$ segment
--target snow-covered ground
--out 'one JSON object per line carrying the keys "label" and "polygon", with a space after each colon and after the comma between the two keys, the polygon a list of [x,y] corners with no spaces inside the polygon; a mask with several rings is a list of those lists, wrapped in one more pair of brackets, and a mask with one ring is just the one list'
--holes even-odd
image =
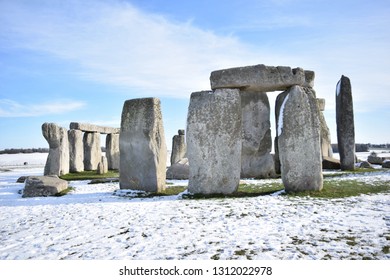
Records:
{"label": "snow-covered ground", "polygon": [[[344,259],[390,259],[390,193],[367,195],[343,199],[323,199],[287,197],[278,195],[247,198],[191,200],[177,196],[131,199],[114,194],[119,188],[118,183],[87,185],[88,181],[70,182],[75,190],[66,196],[41,198],[22,198],[20,192],[24,186],[15,182],[18,177],[24,175],[42,175],[46,156],[35,153],[35,156],[28,155],[0,155],[0,259],[139,259]],[[354,176],[356,180],[373,181],[390,181],[390,171]],[[185,185],[188,181],[175,181],[170,183]],[[254,183],[265,183],[268,181],[250,181]],[[26,160],[29,164],[24,166]]]}

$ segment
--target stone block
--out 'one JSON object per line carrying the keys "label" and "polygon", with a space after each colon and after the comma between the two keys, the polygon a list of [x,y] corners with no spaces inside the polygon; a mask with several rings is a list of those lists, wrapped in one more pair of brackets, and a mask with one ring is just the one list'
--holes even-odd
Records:
{"label": "stone block", "polygon": [[118,134],[120,130],[120,128],[116,128],[101,126],[96,125],[92,124],[75,122],[71,122],[70,125],[70,129],[74,129],[83,131],[84,132],[92,132],[104,134]]}
{"label": "stone block", "polygon": [[189,162],[189,184],[188,188],[189,192],[206,194],[219,193],[226,194],[235,192],[239,185],[241,165],[241,131],[242,127],[241,122],[241,109],[240,94],[238,89],[218,89],[214,91],[209,91],[195,92],[191,94],[187,120],[187,154]]}
{"label": "stone block", "polygon": [[88,171],[97,170],[98,165],[101,159],[101,152],[100,137],[100,133],[90,132],[85,132],[84,135],[83,139],[84,149],[84,170]]}
{"label": "stone block", "polygon": [[106,155],[108,163],[108,169],[111,170],[118,170],[119,168],[120,157],[119,144],[119,134],[108,134],[106,137]]}
{"label": "stone block", "polygon": [[56,176],[28,176],[25,182],[25,187],[23,193],[23,197],[32,197],[49,196],[53,196],[68,188],[68,182],[64,180],[60,179]]}
{"label": "stone block", "polygon": [[184,130],[179,130],[178,133],[178,135],[175,135],[172,140],[172,145],[171,160],[170,158],[171,165],[172,165],[178,162],[182,159],[186,157],[186,153],[187,149],[185,139]]}
{"label": "stone block", "polygon": [[120,142],[120,189],[128,189],[141,190],[151,192],[160,192],[165,189],[166,169],[167,151],[160,105],[160,100],[157,98],[143,98],[128,100],[124,103],[121,120]]}
{"label": "stone block", "polygon": [[68,129],[69,151],[69,164],[70,172],[79,172],[84,171],[84,157],[83,136],[83,132],[79,130],[70,129],[69,131]]}

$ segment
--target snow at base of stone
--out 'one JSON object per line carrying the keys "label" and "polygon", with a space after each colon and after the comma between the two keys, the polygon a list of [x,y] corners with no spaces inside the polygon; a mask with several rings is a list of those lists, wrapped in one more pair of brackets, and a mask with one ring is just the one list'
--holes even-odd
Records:
{"label": "snow at base of stone", "polygon": [[287,94],[281,106],[278,120],[278,136],[280,136],[282,132],[283,124],[283,119],[284,109],[287,99],[288,101],[289,94]]}
{"label": "snow at base of stone", "polygon": [[340,92],[340,90],[341,80],[339,80],[336,87],[336,95],[338,96]]}

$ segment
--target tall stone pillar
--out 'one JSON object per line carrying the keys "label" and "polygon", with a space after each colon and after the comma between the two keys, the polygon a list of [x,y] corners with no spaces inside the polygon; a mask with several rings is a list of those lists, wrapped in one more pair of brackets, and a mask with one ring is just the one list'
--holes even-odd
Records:
{"label": "tall stone pillar", "polygon": [[83,139],[84,147],[84,170],[89,171],[93,170],[97,170],[98,165],[101,159],[101,152],[100,137],[100,133],[94,132],[85,132],[84,135]]}
{"label": "tall stone pillar", "polygon": [[336,89],[336,115],[337,133],[338,147],[340,159],[341,170],[354,170],[355,166],[355,141],[354,118],[352,94],[350,79],[343,75],[337,84]]}
{"label": "tall stone pillar", "polygon": [[240,94],[238,89],[218,89],[214,91],[193,92],[191,96],[188,112],[187,123],[187,154],[189,162],[189,183],[188,188],[189,192],[206,194],[217,193],[221,193],[226,194],[235,192],[239,185],[241,165],[241,132],[242,128],[241,121],[241,109]]}
{"label": "tall stone pillar", "polygon": [[69,166],[70,172],[79,172],[84,171],[84,164],[83,162],[84,158],[83,137],[83,132],[79,130],[71,129],[69,131],[68,129],[69,149]]}
{"label": "tall stone pillar", "polygon": [[107,134],[106,139],[106,154],[108,165],[108,169],[113,170],[118,170],[119,168],[120,157],[119,148],[119,134],[114,133],[116,134]]}
{"label": "tall stone pillar", "polygon": [[322,113],[325,109],[325,99],[317,98],[317,102],[319,107],[320,112],[319,113],[320,128],[321,138],[321,149],[322,157],[333,157],[333,150],[331,144],[331,138],[330,131],[328,127],[323,113]]}
{"label": "tall stone pillar", "polygon": [[180,129],[179,131],[178,129],[178,135],[175,135],[172,140],[172,148],[171,157],[170,161],[172,165],[178,162],[182,159],[186,157],[186,153],[187,149],[185,139],[185,131],[184,129]]}
{"label": "tall stone pillar", "polygon": [[160,105],[160,100],[157,98],[143,98],[128,100],[124,103],[121,120],[121,129],[119,138],[120,154],[120,189],[130,189],[141,190],[151,192],[162,192],[165,188],[167,151]]}
{"label": "tall stone pillar", "polygon": [[281,166],[281,170],[282,180],[286,191],[321,190],[323,185],[322,168],[322,161],[320,145],[320,134],[319,111],[314,90],[298,86],[294,86],[282,94],[283,99],[279,111],[278,126],[277,130],[279,155]]}
{"label": "tall stone pillar", "polygon": [[267,178],[274,177],[275,173],[274,162],[273,156],[271,155],[272,143],[270,124],[270,107],[267,94],[254,91],[241,91],[242,127],[241,177],[242,178]]}
{"label": "tall stone pillar", "polygon": [[44,171],[44,175],[55,175],[59,176],[64,175],[69,173],[69,145],[67,131],[65,128],[60,127],[54,123],[44,123],[42,126],[42,133],[44,137],[47,141],[49,145],[49,152],[46,163]]}

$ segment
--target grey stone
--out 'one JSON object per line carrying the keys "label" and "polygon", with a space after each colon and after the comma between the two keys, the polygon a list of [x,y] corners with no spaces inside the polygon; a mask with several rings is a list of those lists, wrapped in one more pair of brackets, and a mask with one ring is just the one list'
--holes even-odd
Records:
{"label": "grey stone", "polygon": [[60,127],[54,123],[44,123],[42,126],[42,133],[44,137],[47,141],[49,145],[49,152],[46,163],[44,171],[44,175],[64,175],[69,173],[69,145],[67,131],[65,128]]}
{"label": "grey stone", "polygon": [[100,162],[101,158],[100,134],[100,133],[89,132],[85,132],[84,135],[83,139],[84,149],[84,170],[89,171],[93,170],[97,170],[98,163]]}
{"label": "grey stone", "polygon": [[108,169],[113,170],[118,170],[119,168],[120,157],[119,146],[119,134],[108,134],[106,137],[106,155],[108,163]]}
{"label": "grey stone", "polygon": [[169,167],[168,168],[166,174],[166,178],[169,179],[181,180],[185,180],[189,179],[189,166],[188,159],[186,158],[184,158]]}
{"label": "grey stone", "polygon": [[[280,110],[282,106],[284,100],[288,93],[288,91],[284,91],[278,95],[275,101],[275,120],[276,132],[280,131],[279,130],[278,122],[280,114]],[[277,174],[281,174],[281,170],[279,153],[278,142],[278,134],[277,132],[274,141],[274,149],[275,153],[274,155],[275,173]]]}
{"label": "grey stone", "polygon": [[383,160],[382,167],[383,168],[390,168],[390,160],[385,160],[384,162]]}
{"label": "grey stone", "polygon": [[286,191],[321,190],[323,185],[322,166],[322,160],[320,148],[320,135],[319,112],[314,90],[297,86],[293,86],[287,92],[280,108],[278,122],[278,146],[281,165],[281,170],[282,180]]}
{"label": "grey stone", "polygon": [[340,158],[341,170],[354,170],[355,164],[355,142],[354,119],[353,106],[351,85],[349,77],[342,76],[336,87],[336,115],[337,133],[338,147]]}
{"label": "grey stone", "polygon": [[323,155],[322,164],[322,168],[326,170],[328,169],[332,170],[336,169],[340,169],[340,160],[335,158],[324,156]]}
{"label": "grey stone", "polygon": [[97,174],[102,175],[105,173],[104,170],[104,166],[103,162],[99,162],[97,166]]}
{"label": "grey stone", "polygon": [[269,178],[275,176],[274,160],[272,155],[270,154],[272,147],[272,142],[270,124],[270,109],[268,97],[266,93],[245,91],[241,91],[242,127],[242,140],[241,163],[241,178]]}
{"label": "grey stone", "polygon": [[183,129],[179,129],[178,131],[178,135],[185,135],[185,130]]}
{"label": "grey stone", "polygon": [[17,180],[16,182],[19,183],[24,183],[26,180],[28,176],[20,176]]}
{"label": "grey stone", "polygon": [[317,103],[320,111],[319,114],[320,127],[321,147],[321,151],[322,157],[333,157],[333,151],[331,143],[331,137],[329,128],[326,122],[324,114],[322,112],[325,108],[325,99],[321,99],[317,98]]}
{"label": "grey stone", "polygon": [[358,162],[358,166],[361,168],[368,168],[372,169],[374,167],[367,161],[363,161],[359,163]]}
{"label": "grey stone", "polygon": [[315,72],[310,70],[306,70],[304,71],[305,79],[305,84],[304,82],[303,87],[308,87],[313,88],[314,86]]}
{"label": "grey stone", "polygon": [[69,131],[68,129],[69,149],[69,156],[70,164],[69,162],[70,168],[70,172],[79,172],[84,171],[84,161],[83,163],[84,157],[83,136],[83,132],[79,130],[70,129]]}
{"label": "grey stone", "polygon": [[370,155],[367,157],[367,161],[372,164],[375,164],[382,165],[383,161],[383,159],[375,154],[376,155]]}
{"label": "grey stone", "polygon": [[60,179],[56,176],[28,176],[25,182],[25,187],[23,193],[23,197],[30,197],[49,196],[53,196],[68,188],[68,182],[64,180]]}
{"label": "grey stone", "polygon": [[108,161],[106,156],[102,156],[101,158],[101,162],[103,166],[103,172],[106,173],[108,172]]}
{"label": "grey stone", "polygon": [[120,145],[120,189],[130,189],[141,190],[151,192],[162,192],[165,188],[167,151],[159,98],[143,98],[128,100],[124,103],[121,120]]}
{"label": "grey stone", "polygon": [[179,130],[179,134],[174,136],[172,140],[172,145],[171,160],[170,158],[171,165],[175,164],[176,163],[182,159],[186,157],[186,153],[187,149],[185,139],[184,130]]}
{"label": "grey stone", "polygon": [[285,90],[294,85],[299,85],[303,86],[307,84],[312,84],[312,79],[315,77],[311,77],[309,73],[305,75],[305,71],[301,68],[290,69],[290,67],[280,66],[275,67],[273,66],[266,66],[261,64],[252,66],[240,67],[214,71],[211,73],[210,80],[212,89],[225,88],[237,88],[252,91],[264,92]]}
{"label": "grey stone", "polygon": [[187,120],[187,154],[189,162],[189,179],[188,190],[192,193],[200,193],[204,194],[219,193],[226,194],[235,192],[239,185],[241,165],[241,131],[242,127],[241,122],[241,109],[240,94],[238,89],[218,89],[213,92],[209,91],[195,92],[191,94]]}
{"label": "grey stone", "polygon": [[101,126],[96,125],[92,124],[75,122],[71,122],[70,125],[70,129],[74,129],[83,131],[84,132],[94,132],[104,134],[117,134],[120,132],[120,128],[116,128]]}
{"label": "grey stone", "polygon": [[317,98],[317,103],[319,107],[319,109],[321,112],[325,110],[325,108],[326,100],[322,98]]}

